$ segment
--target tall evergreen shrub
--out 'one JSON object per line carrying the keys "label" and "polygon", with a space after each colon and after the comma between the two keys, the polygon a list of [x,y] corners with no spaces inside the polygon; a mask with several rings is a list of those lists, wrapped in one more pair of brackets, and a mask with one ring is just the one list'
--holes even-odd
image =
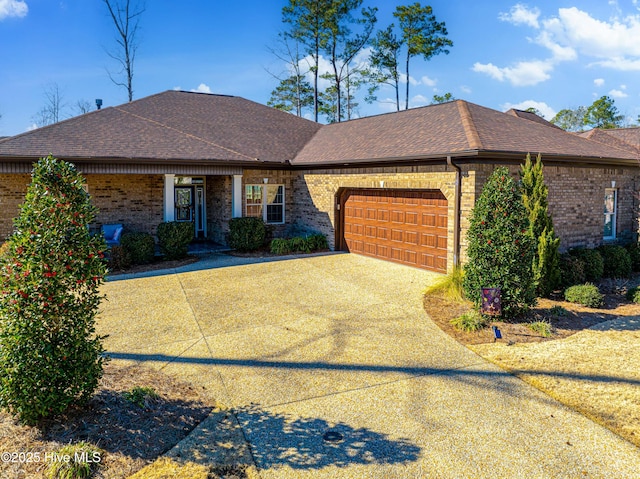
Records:
{"label": "tall evergreen shrub", "polygon": [[48,156],[34,166],[31,183],[19,216],[15,221],[15,231],[8,241],[8,250],[0,265],[0,406],[17,415],[22,422],[32,424],[61,413],[70,405],[88,400],[98,385],[104,363],[102,338],[95,335],[95,319],[102,296],[98,292],[106,272],[103,252],[106,246],[102,237],[89,235],[88,224],[94,220],[96,211],[83,187],[84,180],[73,165]]}
{"label": "tall evergreen shrub", "polygon": [[548,189],[544,182],[543,167],[540,154],[538,156],[536,162],[532,163],[530,154],[527,154],[525,163],[521,168],[522,199],[529,216],[529,233],[536,242],[536,252],[532,264],[535,281],[537,285],[537,293],[541,296],[547,296],[555,289],[560,286],[561,277],[559,247],[560,239],[555,236],[552,218],[548,212]]}
{"label": "tall evergreen shrub", "polygon": [[529,232],[529,221],[518,184],[511,177],[507,168],[501,167],[496,169],[486,182],[471,214],[469,229],[467,233],[468,245],[468,261],[464,268],[465,273],[463,284],[465,295],[479,308],[481,304],[481,291],[482,287],[501,288],[502,314],[506,317],[511,317],[523,312],[536,303],[536,296],[532,265],[536,247],[535,242]]}

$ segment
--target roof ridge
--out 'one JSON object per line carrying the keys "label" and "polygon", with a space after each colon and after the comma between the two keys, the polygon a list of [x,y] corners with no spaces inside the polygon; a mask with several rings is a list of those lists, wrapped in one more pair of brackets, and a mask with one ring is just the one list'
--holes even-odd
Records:
{"label": "roof ridge", "polygon": [[479,136],[466,101],[462,100],[457,100],[457,104],[463,127],[470,149],[474,149],[478,150],[482,149],[482,143]]}
{"label": "roof ridge", "polygon": [[232,153],[255,161],[259,161],[259,159],[234,150],[216,143],[192,134],[170,126],[149,118],[127,111],[123,109],[119,106],[112,108],[120,112],[130,115],[134,117],[157,125],[164,128],[174,131],[178,133],[197,140],[207,144],[224,150]]}

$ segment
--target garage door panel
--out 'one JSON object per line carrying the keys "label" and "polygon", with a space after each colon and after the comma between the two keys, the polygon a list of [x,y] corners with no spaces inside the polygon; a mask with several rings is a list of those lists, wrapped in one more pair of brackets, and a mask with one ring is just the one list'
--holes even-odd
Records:
{"label": "garage door panel", "polygon": [[343,198],[341,208],[344,213],[343,221],[344,241],[349,251],[438,271],[445,272],[447,260],[448,207],[446,198],[438,191],[406,190],[350,190]]}

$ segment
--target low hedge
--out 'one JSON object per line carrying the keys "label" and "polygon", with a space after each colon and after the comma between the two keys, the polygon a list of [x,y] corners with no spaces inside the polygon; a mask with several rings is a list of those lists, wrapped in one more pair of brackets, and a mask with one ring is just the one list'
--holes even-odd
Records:
{"label": "low hedge", "polygon": [[143,232],[127,232],[122,235],[121,242],[122,247],[129,253],[132,264],[148,264],[154,259],[155,253],[155,242],[151,234]]}
{"label": "low hedge", "polygon": [[604,245],[597,248],[604,260],[604,272],[603,276],[607,278],[627,278],[631,276],[632,268],[632,264],[630,254],[624,247],[617,245]]}
{"label": "low hedge", "polygon": [[315,234],[305,237],[295,237],[287,239],[283,238],[277,238],[271,241],[270,246],[270,251],[274,254],[305,253],[309,253],[314,251],[323,250],[328,248],[328,243],[325,235],[319,234]]}
{"label": "low hedge", "polygon": [[570,255],[583,261],[584,265],[584,271],[585,281],[579,281],[574,284],[577,284],[588,282],[592,282],[600,280],[602,278],[604,271],[604,259],[598,250],[594,249],[581,248],[577,248],[570,251]]}
{"label": "low hedge", "polygon": [[194,238],[194,224],[190,222],[180,222],[174,221],[172,222],[165,222],[158,225],[157,234],[160,250],[168,260],[176,259],[180,259],[186,256],[188,251],[188,246]]}
{"label": "low hedge", "polygon": [[241,251],[254,251],[265,245],[268,231],[264,222],[261,218],[249,217],[243,217],[239,218],[232,218],[229,223],[229,232],[227,236],[228,245],[233,249]]}

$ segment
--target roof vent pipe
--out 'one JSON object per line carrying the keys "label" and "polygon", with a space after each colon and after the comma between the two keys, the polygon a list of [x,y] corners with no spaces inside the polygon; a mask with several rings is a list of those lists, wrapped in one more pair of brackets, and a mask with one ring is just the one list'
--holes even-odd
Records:
{"label": "roof vent pipe", "polygon": [[97,109],[98,110],[100,110],[103,103],[102,99],[96,99],[95,102]]}

